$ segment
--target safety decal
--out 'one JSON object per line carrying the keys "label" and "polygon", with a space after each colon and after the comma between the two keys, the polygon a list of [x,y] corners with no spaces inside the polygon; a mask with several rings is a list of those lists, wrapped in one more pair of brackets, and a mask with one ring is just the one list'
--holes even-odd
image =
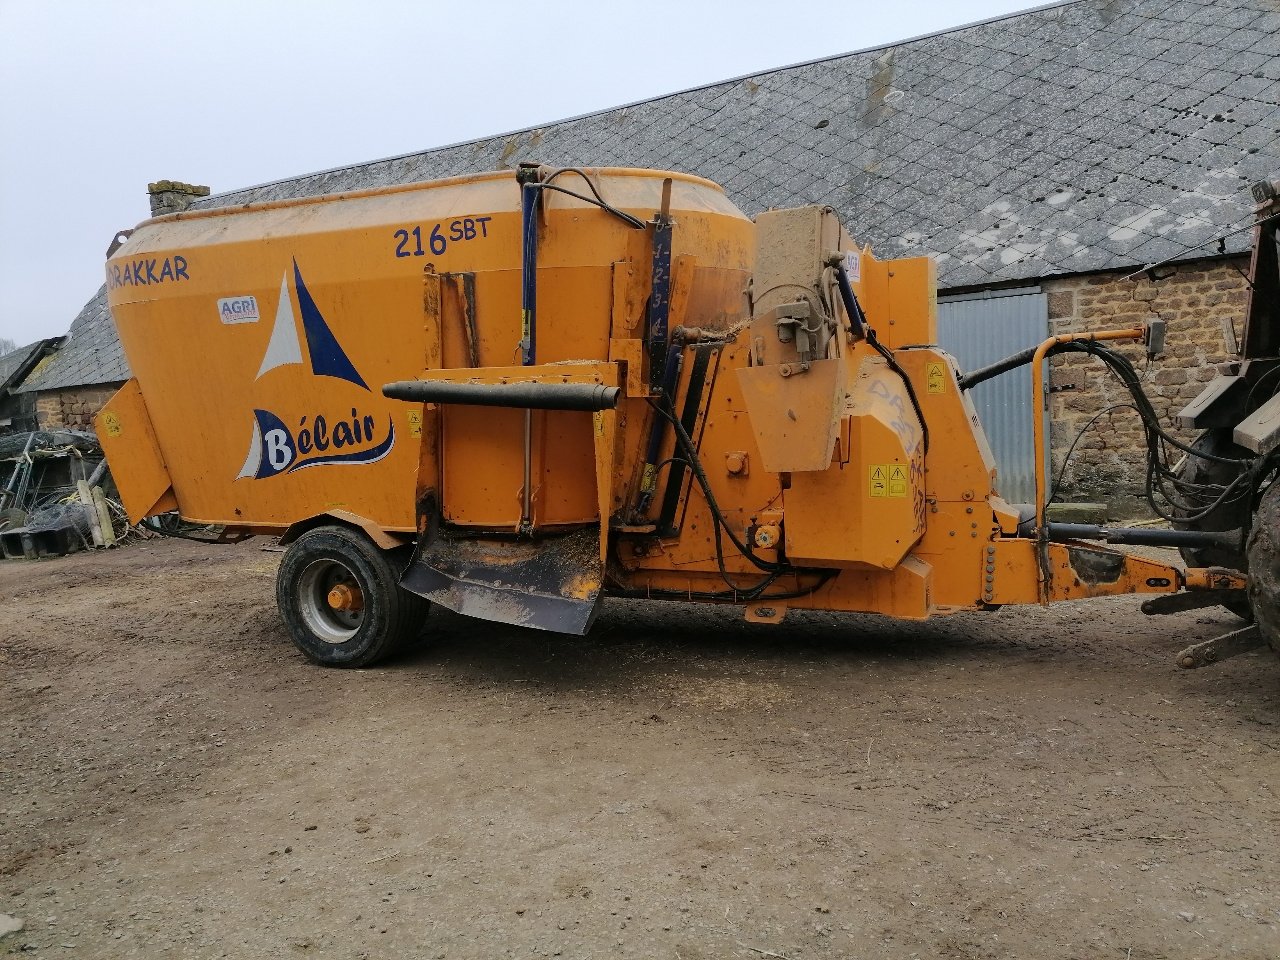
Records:
{"label": "safety decal", "polygon": [[869,466],[869,496],[873,498],[882,498],[887,495],[888,487],[888,466],[883,464]]}
{"label": "safety decal", "polygon": [[909,486],[907,466],[900,464],[893,463],[889,464],[873,464],[869,466],[869,481],[868,496],[874,498],[907,498]]}
{"label": "safety decal", "polygon": [[889,469],[888,492],[889,497],[896,498],[906,498],[908,482],[906,467],[899,464],[892,464]]}
{"label": "safety decal", "polygon": [[930,394],[940,394],[944,392],[945,386],[945,375],[943,363],[933,362],[927,365],[927,392]]}

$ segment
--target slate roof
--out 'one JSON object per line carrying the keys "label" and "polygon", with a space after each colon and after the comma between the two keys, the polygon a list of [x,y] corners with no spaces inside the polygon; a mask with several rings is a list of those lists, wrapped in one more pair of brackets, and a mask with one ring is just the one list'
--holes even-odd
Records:
{"label": "slate roof", "polygon": [[[585,166],[643,166],[688,171],[718,181],[749,216],[769,207],[821,202],[834,206],[856,239],[872,242],[879,256],[934,254],[942,287],[968,287],[1242,251],[1250,244],[1250,182],[1280,174],[1280,9],[1275,0],[1073,0],[893,45],[774,70],[525,130],[219,194],[194,205],[212,207],[397,184],[515,166],[522,161]],[[106,365],[80,374],[98,383],[124,375],[123,361],[100,333],[67,346]],[[57,363],[52,383],[73,383]],[[87,321],[115,332],[94,312]],[[1220,248],[1208,242],[1235,229]]]}
{"label": "slate roof", "polygon": [[0,356],[0,396],[4,395],[13,387],[17,385],[13,382],[38,352],[51,341],[39,340]]}
{"label": "slate roof", "polygon": [[131,375],[107,305],[105,285],[85,306],[73,322],[61,349],[45,367],[14,392],[31,392],[116,382],[127,380]]}
{"label": "slate roof", "polygon": [[[1273,0],[1077,0],[893,45],[776,70],[518,132],[221,194],[197,205],[216,206],[424,180],[538,161],[554,165],[624,165],[684,170],[714,179],[750,216],[768,207],[820,202],[835,206],[855,238],[871,241],[881,255],[934,254],[943,287],[982,285],[1212,254],[1203,243],[1250,220],[1249,184],[1280,173],[1280,6]],[[1226,240],[1226,253],[1248,249],[1248,230]]]}

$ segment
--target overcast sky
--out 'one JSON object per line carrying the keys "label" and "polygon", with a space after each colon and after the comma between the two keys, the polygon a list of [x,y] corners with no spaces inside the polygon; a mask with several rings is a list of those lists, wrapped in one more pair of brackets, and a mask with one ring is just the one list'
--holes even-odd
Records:
{"label": "overcast sky", "polygon": [[0,0],[0,318],[0,336],[20,344],[62,333],[101,283],[103,255],[115,231],[147,218],[146,183],[165,178],[209,185],[215,192],[514,130],[763,70],[879,45],[1031,7],[1029,0],[925,0],[890,3],[861,0],[743,0],[719,3],[661,0],[644,3],[365,0],[361,3],[320,0],[57,0]]}

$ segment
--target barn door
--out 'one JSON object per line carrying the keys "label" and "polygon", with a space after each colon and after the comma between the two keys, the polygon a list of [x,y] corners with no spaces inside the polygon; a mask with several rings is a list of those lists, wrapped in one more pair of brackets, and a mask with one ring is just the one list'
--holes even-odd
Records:
{"label": "barn door", "polygon": [[[938,298],[938,337],[940,346],[957,358],[962,371],[969,372],[1039,343],[1048,336],[1047,297],[1036,288],[1032,290],[1000,291]],[[1033,503],[1034,496],[1033,416],[1044,417],[1046,439],[1049,426],[1045,397],[1034,403],[1031,394],[1031,369],[1028,364],[975,386],[970,393],[998,464],[997,489],[1006,501],[1013,503]],[[1046,471],[1048,447],[1046,440]]]}

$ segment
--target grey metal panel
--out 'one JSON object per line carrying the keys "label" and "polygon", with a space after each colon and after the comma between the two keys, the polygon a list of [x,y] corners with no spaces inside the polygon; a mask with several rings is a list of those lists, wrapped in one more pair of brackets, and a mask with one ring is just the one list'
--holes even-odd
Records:
{"label": "grey metal panel", "polygon": [[[938,325],[940,346],[957,358],[962,370],[971,371],[1041,342],[1048,335],[1047,300],[1043,293],[938,303]],[[997,462],[997,489],[1011,503],[1031,503],[1034,499],[1033,417],[1037,405],[1032,402],[1031,366],[1024,366],[975,386],[970,392]],[[1040,403],[1040,415],[1044,417],[1048,439],[1048,414]]]}

